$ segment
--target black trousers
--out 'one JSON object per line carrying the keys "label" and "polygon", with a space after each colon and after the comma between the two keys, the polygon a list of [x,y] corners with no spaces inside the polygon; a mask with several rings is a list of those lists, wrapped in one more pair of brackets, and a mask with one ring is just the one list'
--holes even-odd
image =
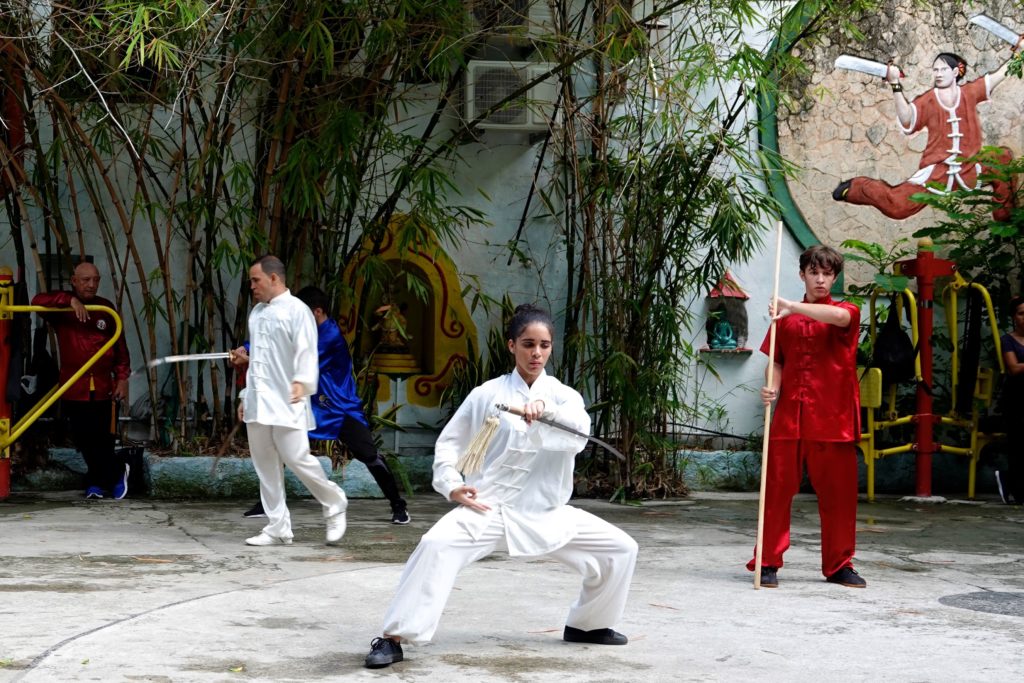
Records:
{"label": "black trousers", "polygon": [[346,416],[339,431],[338,438],[349,450],[356,459],[364,463],[384,495],[389,501],[393,510],[404,510],[407,504],[405,500],[401,497],[396,479],[377,449],[369,428],[356,419]]}
{"label": "black trousers", "polygon": [[76,447],[81,453],[86,463],[85,487],[97,487],[107,492],[111,491],[124,472],[123,465],[115,456],[115,436],[111,433],[112,401],[108,400],[82,401],[62,400],[62,413],[68,421],[73,441]]}
{"label": "black trousers", "polygon": [[1018,414],[1004,413],[1007,424],[1007,445],[1006,449],[1008,469],[1003,483],[1016,504],[1024,504],[1024,425]]}

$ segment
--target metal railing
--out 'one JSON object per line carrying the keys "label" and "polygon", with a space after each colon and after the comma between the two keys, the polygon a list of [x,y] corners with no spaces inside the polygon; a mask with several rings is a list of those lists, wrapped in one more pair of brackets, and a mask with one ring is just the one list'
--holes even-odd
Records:
{"label": "metal railing", "polygon": [[[99,305],[84,305],[87,311],[108,313],[113,318],[115,325],[114,333],[82,367],[77,370],[68,380],[52,389],[15,424],[8,433],[0,433],[0,453],[5,453],[10,446],[73,385],[119,340],[123,327],[121,318],[111,307]],[[74,309],[68,307],[55,308],[29,305],[0,305],[0,313],[32,313],[69,312]]]}

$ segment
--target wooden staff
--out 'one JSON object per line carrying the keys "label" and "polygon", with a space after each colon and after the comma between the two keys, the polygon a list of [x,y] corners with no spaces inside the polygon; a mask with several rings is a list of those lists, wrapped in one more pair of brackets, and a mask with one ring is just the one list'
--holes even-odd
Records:
{"label": "wooden staff", "polygon": [[220,461],[224,455],[229,445],[231,445],[236,435],[240,428],[244,423],[242,420],[237,420],[218,450],[212,464],[210,474],[211,477],[216,478],[216,472]]}
{"label": "wooden staff", "polygon": [[[763,550],[763,538],[766,480],[771,419],[771,403],[765,406],[761,464],[757,532],[755,550],[754,583],[755,590],[760,589],[761,581],[761,570]],[[774,379],[777,304],[778,300],[783,223],[780,219],[777,224],[773,293],[771,301],[771,311],[772,317],[769,333],[769,362],[766,375],[766,385],[772,388]]]}

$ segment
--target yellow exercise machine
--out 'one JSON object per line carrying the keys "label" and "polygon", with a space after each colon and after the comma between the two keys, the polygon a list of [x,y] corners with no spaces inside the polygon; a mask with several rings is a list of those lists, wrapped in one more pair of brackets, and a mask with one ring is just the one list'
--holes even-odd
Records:
{"label": "yellow exercise machine", "polygon": [[[999,374],[1004,371],[998,324],[990,294],[981,284],[967,281],[955,270],[952,281],[944,289],[942,299],[953,349],[950,360],[952,381],[951,395],[956,397],[960,366],[958,310],[959,294],[964,289],[977,291],[983,299],[996,347],[997,363],[995,367],[979,367],[969,413],[958,413],[955,400],[949,413],[944,415],[913,414],[899,416],[896,405],[897,386],[893,383],[885,390],[882,372],[877,368],[860,369],[860,395],[862,408],[867,412],[859,444],[864,456],[867,469],[867,495],[869,502],[875,498],[875,461],[886,456],[920,451],[920,443],[913,442],[877,449],[877,435],[879,431],[902,425],[915,424],[924,420],[965,430],[969,438],[966,445],[959,446],[932,442],[933,452],[943,452],[966,456],[969,460],[968,499],[975,497],[977,463],[983,448],[1004,435],[981,431],[981,415],[992,403]],[[896,304],[889,314],[908,321],[914,346],[920,348],[920,330],[918,320],[918,303],[913,292],[905,288],[896,299]],[[915,377],[920,390],[930,392],[929,383],[922,375],[921,354],[916,354]],[[870,300],[870,336],[873,346],[876,336],[876,301],[879,293],[874,293]],[[883,418],[879,419],[878,411],[883,411]]]}
{"label": "yellow exercise machine", "polygon": [[[13,408],[6,400],[5,392],[0,391],[0,500],[10,495],[10,446],[76,382],[116,343],[122,333],[122,320],[114,310],[106,306],[86,305],[86,310],[106,312],[112,316],[115,326],[114,334],[83,366],[64,383],[54,387],[11,427]],[[13,304],[13,277],[10,268],[0,267],[0,387],[6,386],[10,354],[10,327],[14,313],[71,311],[71,308],[52,308],[37,306]]]}

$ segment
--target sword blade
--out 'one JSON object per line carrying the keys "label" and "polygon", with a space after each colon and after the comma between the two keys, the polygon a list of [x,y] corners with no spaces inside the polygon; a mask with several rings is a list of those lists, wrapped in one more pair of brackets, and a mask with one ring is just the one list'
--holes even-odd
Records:
{"label": "sword blade", "polygon": [[984,14],[979,14],[969,19],[970,22],[979,26],[999,38],[1012,45],[1016,45],[1020,38],[1020,34],[1004,25],[992,18]]}
{"label": "sword blade", "polygon": [[210,353],[203,353],[179,355],[172,355],[152,360],[147,363],[147,367],[152,368],[164,364],[186,362],[196,360],[213,360],[228,359],[230,356],[230,352],[212,352]]}
{"label": "sword blade", "polygon": [[[617,449],[606,442],[598,438],[565,425],[554,420],[538,416],[537,421],[552,427],[584,438],[602,447],[611,453],[621,461],[626,461],[626,457]],[[494,405],[499,410],[522,416],[520,411],[505,404],[499,404]]]}
{"label": "sword blade", "polygon": [[837,68],[864,73],[884,79],[887,77],[889,65],[862,58],[849,55],[841,55],[835,59],[835,67]]}

